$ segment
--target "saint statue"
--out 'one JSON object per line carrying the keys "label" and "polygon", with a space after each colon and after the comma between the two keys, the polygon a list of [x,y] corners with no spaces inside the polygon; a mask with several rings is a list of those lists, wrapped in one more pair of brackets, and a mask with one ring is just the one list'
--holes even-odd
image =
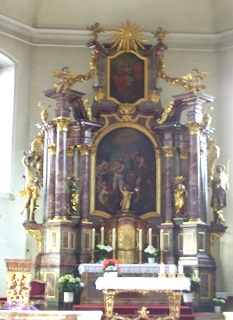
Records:
{"label": "saint statue", "polygon": [[187,193],[185,185],[184,186],[183,182],[185,179],[181,176],[177,176],[175,179],[175,183],[174,198],[175,210],[175,214],[179,216],[180,215],[184,215],[185,198],[187,195]]}
{"label": "saint statue", "polygon": [[228,175],[225,172],[225,166],[221,164],[220,164],[216,166],[216,170],[213,177],[211,185],[212,187],[212,193],[211,204],[210,204],[212,208],[214,217],[214,223],[224,223],[225,221],[222,211],[223,208],[226,207],[226,191],[229,187]]}
{"label": "saint statue", "polygon": [[130,204],[132,195],[136,192],[134,191],[139,191],[136,188],[132,191],[128,190],[125,186],[121,187],[120,186],[120,190],[122,194],[122,197],[120,202],[120,206],[121,210],[123,210],[128,211],[130,208]]}

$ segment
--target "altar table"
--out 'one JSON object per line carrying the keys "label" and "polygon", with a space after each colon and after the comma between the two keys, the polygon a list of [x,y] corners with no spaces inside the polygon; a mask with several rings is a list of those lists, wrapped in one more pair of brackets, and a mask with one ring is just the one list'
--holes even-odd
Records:
{"label": "altar table", "polygon": [[139,293],[144,294],[148,292],[153,292],[157,293],[161,292],[165,293],[168,299],[169,311],[169,317],[173,317],[178,320],[180,315],[180,307],[182,294],[182,290],[190,290],[190,278],[175,278],[166,277],[168,278],[148,277],[118,277],[114,278],[104,277],[99,277],[96,281],[96,290],[102,290],[104,297],[105,317],[110,320],[113,316],[114,300],[115,295],[119,293],[126,292],[135,292]]}

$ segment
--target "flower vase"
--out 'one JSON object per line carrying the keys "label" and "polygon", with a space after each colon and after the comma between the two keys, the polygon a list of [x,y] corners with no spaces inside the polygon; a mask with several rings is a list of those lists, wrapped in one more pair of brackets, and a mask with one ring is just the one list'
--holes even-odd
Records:
{"label": "flower vase", "polygon": [[186,303],[191,303],[192,301],[192,293],[190,292],[186,292],[188,293],[183,292],[183,302]]}
{"label": "flower vase", "polygon": [[151,264],[155,263],[155,257],[148,257],[148,263]]}
{"label": "flower vase", "polygon": [[69,303],[73,302],[74,300],[74,292],[64,292],[64,302]]}
{"label": "flower vase", "polygon": [[215,313],[221,313],[221,306],[214,306],[214,309]]}

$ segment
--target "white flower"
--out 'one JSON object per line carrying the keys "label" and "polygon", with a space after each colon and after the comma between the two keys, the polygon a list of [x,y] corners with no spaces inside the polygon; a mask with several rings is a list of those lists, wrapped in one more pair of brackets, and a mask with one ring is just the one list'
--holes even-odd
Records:
{"label": "white flower", "polygon": [[159,250],[154,247],[150,245],[148,245],[147,248],[144,249],[144,252],[152,256],[157,256],[158,251]]}
{"label": "white flower", "polygon": [[96,247],[101,250],[106,250],[104,251],[111,252],[112,251],[112,247],[108,245],[107,246],[102,244],[97,244]]}

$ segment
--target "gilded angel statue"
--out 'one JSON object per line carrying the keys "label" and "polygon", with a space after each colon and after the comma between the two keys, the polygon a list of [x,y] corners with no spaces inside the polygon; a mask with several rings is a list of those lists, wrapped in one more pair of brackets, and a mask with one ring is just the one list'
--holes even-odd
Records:
{"label": "gilded angel statue", "polygon": [[98,38],[98,33],[102,33],[100,32],[104,33],[105,32],[103,28],[101,27],[100,26],[98,22],[95,23],[95,24],[89,27],[86,28],[90,31],[91,31],[90,37],[91,35],[91,41],[96,41]]}
{"label": "gilded angel statue", "polygon": [[63,93],[77,82],[77,74],[72,72],[70,72],[68,67],[64,67],[60,70],[62,71],[56,70],[51,70],[51,71],[54,76],[55,77],[59,79],[59,81],[58,83],[54,83],[54,86],[57,88],[56,91],[58,93],[64,92]]}
{"label": "gilded angel statue", "polygon": [[186,75],[182,77],[186,82],[190,84],[195,95],[199,94],[197,93],[199,92],[203,93],[203,90],[206,89],[206,86],[202,84],[201,85],[201,80],[205,78],[209,73],[210,72],[199,72],[198,69],[194,69],[190,72],[192,73],[186,74]]}

